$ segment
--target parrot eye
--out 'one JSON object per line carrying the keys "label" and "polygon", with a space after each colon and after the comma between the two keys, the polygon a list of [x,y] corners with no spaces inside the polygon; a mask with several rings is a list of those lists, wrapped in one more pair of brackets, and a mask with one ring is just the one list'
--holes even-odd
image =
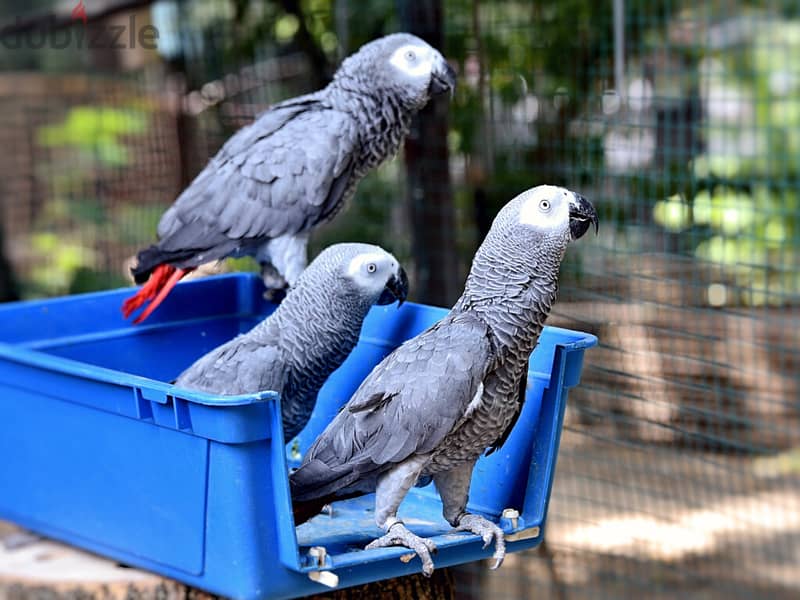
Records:
{"label": "parrot eye", "polygon": [[368,273],[375,273],[377,269],[377,267],[375,263],[368,263],[366,267]]}
{"label": "parrot eye", "polygon": [[546,200],[542,200],[539,205],[541,210],[547,212],[545,211],[549,211],[551,206],[550,201]]}
{"label": "parrot eye", "polygon": [[416,53],[412,50],[408,50],[405,55],[405,57],[408,62],[412,62],[416,60]]}

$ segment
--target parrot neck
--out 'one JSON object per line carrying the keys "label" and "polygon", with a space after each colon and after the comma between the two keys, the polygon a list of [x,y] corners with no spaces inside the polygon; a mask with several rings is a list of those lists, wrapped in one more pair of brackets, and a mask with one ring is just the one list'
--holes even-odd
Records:
{"label": "parrot neck", "polygon": [[397,153],[410,128],[413,111],[403,107],[398,100],[391,95],[366,94],[363,89],[369,89],[370,85],[355,86],[354,82],[347,78],[333,80],[325,92],[337,109],[347,113],[359,124],[360,146],[355,176],[361,177]]}
{"label": "parrot neck", "polygon": [[291,438],[306,424],[314,405],[317,393],[332,372],[342,364],[358,341],[363,320],[369,308],[358,300],[348,301],[327,290],[311,289],[304,286],[291,290],[270,319],[271,323],[262,329],[265,336],[273,335],[276,330],[280,332],[281,346],[287,356],[292,357],[287,362],[283,395],[291,400],[284,412],[284,427]]}
{"label": "parrot neck", "polygon": [[363,320],[370,308],[370,304],[355,295],[342,297],[324,286],[299,286],[288,293],[276,315],[281,321],[291,322],[302,342],[310,344],[306,352],[326,354],[329,350],[325,346],[338,344],[345,340],[357,340]]}
{"label": "parrot neck", "polygon": [[454,307],[453,311],[469,311],[479,316],[491,329],[501,347],[515,355],[527,357],[535,346],[544,323],[557,296],[559,267],[562,253],[554,252],[542,252],[534,256],[520,248],[508,253],[494,249],[482,250],[476,256],[465,286],[465,291]]}

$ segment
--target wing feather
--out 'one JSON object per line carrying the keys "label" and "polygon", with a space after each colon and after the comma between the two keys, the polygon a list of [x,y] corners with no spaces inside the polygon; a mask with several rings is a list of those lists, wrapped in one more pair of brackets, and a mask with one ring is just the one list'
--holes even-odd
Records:
{"label": "wing feather", "polygon": [[223,395],[233,395],[264,390],[273,390],[281,392],[284,382],[285,371],[279,348],[275,345],[261,345],[253,342],[247,335],[243,334],[203,356],[178,377],[175,384],[181,387]]}
{"label": "wing feather", "polygon": [[494,360],[494,346],[489,328],[476,317],[467,313],[452,313],[437,324],[402,345],[375,367],[345,406],[308,451],[303,467],[290,476],[294,500],[305,500],[333,493],[348,493],[362,485],[369,492],[370,484],[366,482],[412,455],[430,453],[460,423]]}
{"label": "wing feather", "polygon": [[192,248],[204,250],[204,260],[219,258],[215,249],[225,247],[249,248],[266,239],[306,231],[336,211],[344,199],[352,175],[357,136],[351,117],[326,105],[322,94],[314,94],[276,106],[261,115],[255,122],[236,133],[163,215],[158,230],[161,248],[167,252]]}

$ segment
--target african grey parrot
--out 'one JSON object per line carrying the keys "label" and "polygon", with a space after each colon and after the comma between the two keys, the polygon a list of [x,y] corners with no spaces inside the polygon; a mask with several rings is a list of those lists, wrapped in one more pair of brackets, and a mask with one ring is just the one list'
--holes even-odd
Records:
{"label": "african grey parrot", "polygon": [[454,90],[455,74],[439,52],[412,34],[391,34],[364,45],[341,64],[329,86],[317,92],[285,101],[264,112],[253,123],[236,132],[164,214],[158,226],[159,242],[138,253],[138,265],[132,270],[136,283],[147,283],[122,306],[126,318],[145,303],[151,301],[135,322],[145,319],[184,275],[199,265],[229,256],[252,255],[262,264],[262,273],[268,290],[294,284],[306,264],[306,247],[311,230],[336,215],[366,173],[397,152],[415,115],[434,95]]}
{"label": "african grey parrot", "polygon": [[585,198],[571,191],[555,186],[538,186],[519,195],[501,210],[475,257],[461,297],[444,319],[400,346],[375,367],[339,413],[309,449],[299,469],[289,476],[296,524],[316,514],[323,503],[376,491],[375,521],[387,534],[369,544],[366,549],[396,545],[411,548],[421,557],[424,574],[431,574],[433,543],[410,532],[395,515],[402,500],[417,480],[432,477],[443,502],[443,515],[456,529],[473,532],[481,536],[487,546],[495,538],[497,566],[504,560],[505,544],[502,529],[485,518],[466,511],[471,475],[477,459],[490,446],[499,447],[518,416],[524,394],[520,392],[529,359],[556,296],[559,267],[568,243],[583,236],[592,222],[597,229],[597,212]]}
{"label": "african grey parrot", "polygon": [[332,245],[319,254],[302,274],[274,313],[250,330],[204,355],[178,377],[175,384],[181,387],[225,395],[232,395],[274,390],[281,394],[282,421],[286,440],[292,439],[305,426],[315,405],[317,393],[330,374],[342,364],[357,342],[364,318],[373,304],[386,305],[397,299],[401,305],[408,293],[408,280],[404,270],[393,256],[378,246],[354,243]]}

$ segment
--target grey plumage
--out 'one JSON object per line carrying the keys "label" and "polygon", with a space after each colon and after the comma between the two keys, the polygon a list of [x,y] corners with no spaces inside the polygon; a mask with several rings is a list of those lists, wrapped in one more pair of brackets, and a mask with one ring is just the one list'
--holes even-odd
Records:
{"label": "grey plumage", "polygon": [[371,306],[398,300],[402,302],[407,294],[407,278],[402,268],[393,256],[379,247],[366,244],[336,244],[324,250],[303,273],[297,283],[274,313],[249,331],[207,353],[182,373],[175,382],[177,386],[224,395],[232,395],[271,390],[280,392],[284,433],[287,440],[295,436],[307,423],[315,403],[317,393],[330,374],[341,365],[357,342],[363,321]]}
{"label": "grey plumage", "polygon": [[261,262],[268,287],[294,283],[306,265],[306,246],[310,230],[335,216],[353,193],[362,176],[397,152],[414,114],[428,102],[432,95],[453,89],[455,75],[440,53],[418,38],[408,34],[391,34],[367,44],[343,62],[330,84],[323,90],[279,103],[232,136],[212,160],[163,215],[158,227],[159,243],[139,253],[134,275],[138,283],[144,282],[158,265],[166,264],[179,269],[190,269],[200,264],[233,255],[253,254]]}
{"label": "grey plumage", "polygon": [[413,549],[422,557],[424,573],[434,569],[429,555],[433,544],[412,534],[396,517],[397,508],[408,490],[422,477],[432,476],[443,501],[445,518],[454,526],[480,534],[487,544],[495,538],[498,565],[504,554],[503,532],[487,519],[466,513],[469,484],[475,460],[490,446],[496,443],[513,424],[520,409],[520,389],[528,361],[556,295],[559,266],[568,242],[583,235],[591,222],[598,223],[595,210],[585,199],[563,188],[542,185],[518,196],[499,213],[486,239],[477,252],[461,298],[443,320],[398,348],[373,370],[347,404],[309,450],[300,469],[289,477],[298,521],[312,514],[319,502],[376,491],[376,522],[388,533],[368,546],[404,545]]}

